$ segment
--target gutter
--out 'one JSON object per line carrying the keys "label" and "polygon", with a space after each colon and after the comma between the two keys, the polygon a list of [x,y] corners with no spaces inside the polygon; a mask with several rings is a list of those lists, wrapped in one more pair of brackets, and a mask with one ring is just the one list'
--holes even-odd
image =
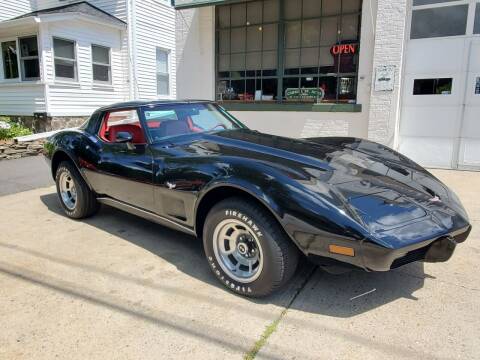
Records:
{"label": "gutter", "polygon": [[17,19],[7,20],[0,22],[0,29],[7,29],[11,27],[13,27],[25,25],[34,25],[38,23],[39,21],[37,17],[32,17]]}

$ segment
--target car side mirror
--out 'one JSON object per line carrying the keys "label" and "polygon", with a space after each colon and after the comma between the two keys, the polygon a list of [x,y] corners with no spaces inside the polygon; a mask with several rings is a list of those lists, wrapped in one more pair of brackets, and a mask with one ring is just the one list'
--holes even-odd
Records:
{"label": "car side mirror", "polygon": [[125,131],[121,131],[121,132],[116,133],[115,142],[120,143],[128,143],[132,142],[133,138],[133,135],[129,132]]}

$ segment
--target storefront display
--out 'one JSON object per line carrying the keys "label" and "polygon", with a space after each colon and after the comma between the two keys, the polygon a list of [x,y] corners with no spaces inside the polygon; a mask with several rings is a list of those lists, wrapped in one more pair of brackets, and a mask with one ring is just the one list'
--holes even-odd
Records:
{"label": "storefront display", "polygon": [[255,101],[296,102],[340,102],[355,103],[358,62],[361,6],[361,0],[265,0],[216,6],[216,61],[217,101]]}

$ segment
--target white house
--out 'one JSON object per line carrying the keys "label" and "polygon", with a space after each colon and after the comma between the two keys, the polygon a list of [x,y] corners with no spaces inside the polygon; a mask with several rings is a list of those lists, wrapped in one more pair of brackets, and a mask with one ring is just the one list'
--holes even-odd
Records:
{"label": "white house", "polygon": [[40,130],[47,130],[76,125],[81,122],[100,106],[131,99],[166,98],[176,98],[175,77],[175,13],[168,0],[95,0],[85,1],[53,0],[0,0],[0,115],[14,116],[26,124]]}
{"label": "white house", "polygon": [[215,99],[251,128],[292,137],[337,136],[351,136],[367,138],[387,144],[426,166],[450,168],[480,169],[480,0],[174,0],[177,11],[177,94],[179,98],[198,97]]}

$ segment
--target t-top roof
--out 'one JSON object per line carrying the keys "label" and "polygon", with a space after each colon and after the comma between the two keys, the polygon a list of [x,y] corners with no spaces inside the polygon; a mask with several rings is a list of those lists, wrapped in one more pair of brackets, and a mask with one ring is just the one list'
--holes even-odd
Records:
{"label": "t-top roof", "polygon": [[134,108],[141,107],[163,105],[180,105],[191,104],[214,103],[214,101],[208,100],[186,99],[184,100],[135,100],[126,102],[122,102],[109,105],[101,107],[96,111],[104,111],[106,110]]}

